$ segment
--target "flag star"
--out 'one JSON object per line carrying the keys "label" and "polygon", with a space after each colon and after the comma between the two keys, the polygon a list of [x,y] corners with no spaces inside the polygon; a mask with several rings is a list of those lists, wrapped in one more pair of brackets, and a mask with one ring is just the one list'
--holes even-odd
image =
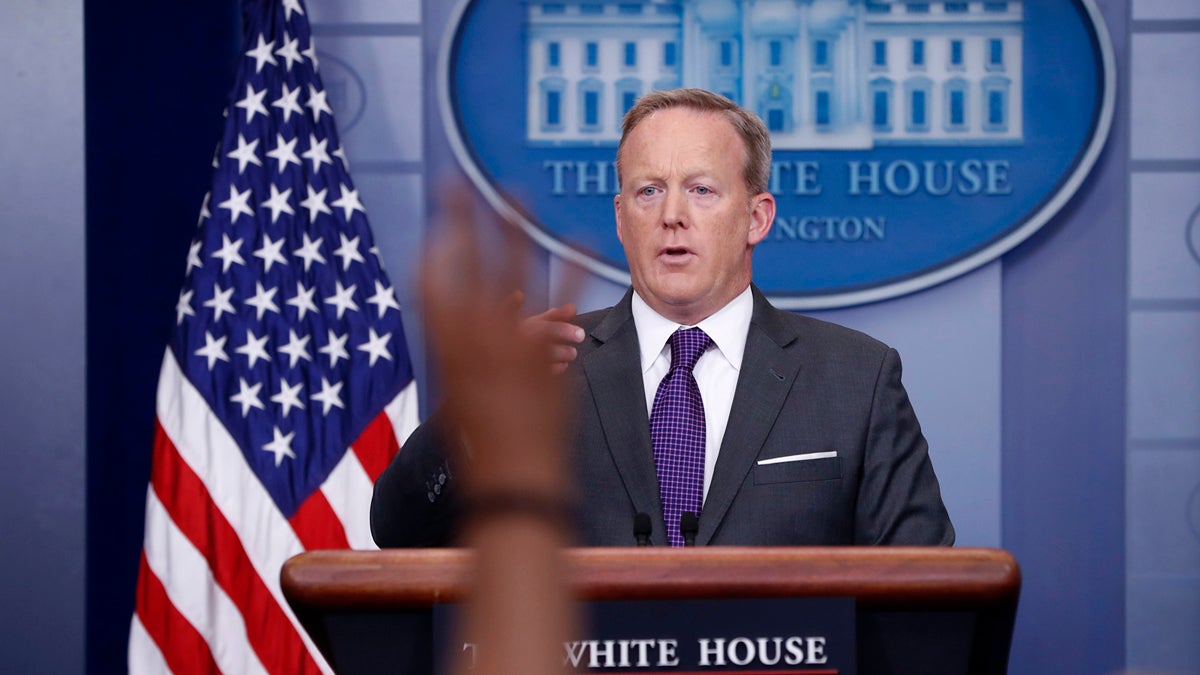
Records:
{"label": "flag star", "polygon": [[314,302],[313,296],[315,292],[315,288],[305,288],[302,282],[297,281],[297,295],[286,301],[286,304],[297,307],[298,313],[298,320],[302,320],[308,311],[318,314],[318,309]]}
{"label": "flag star", "polygon": [[303,58],[299,52],[299,42],[297,38],[292,38],[285,32],[283,45],[275,51],[275,54],[285,59],[285,66],[289,73],[293,64],[302,62]]}
{"label": "flag star", "polygon": [[261,320],[266,311],[272,311],[279,314],[279,309],[273,299],[278,289],[273,288],[268,291],[263,288],[262,283],[256,281],[256,294],[245,300],[245,304],[255,307],[257,311],[256,319]]}
{"label": "flag star", "polygon": [[300,0],[283,0],[283,6],[285,10],[285,20],[290,20],[293,12],[295,12],[304,15],[305,13],[300,3]]}
{"label": "flag star", "polygon": [[359,250],[359,235],[350,240],[344,234],[339,232],[339,238],[342,245],[334,251],[334,255],[343,258],[343,270],[348,269],[352,261],[356,261],[362,263],[366,263]]}
{"label": "flag star", "polygon": [[199,269],[203,267],[203,264],[200,257],[200,252],[203,245],[203,240],[196,240],[190,245],[187,261],[187,268],[185,275],[190,272],[193,268]]}
{"label": "flag star", "polygon": [[295,433],[294,431],[290,432],[286,435],[283,435],[278,427],[274,427],[273,434],[273,440],[263,445],[263,451],[273,453],[276,467],[280,466],[284,457],[295,459],[296,457],[290,446]]}
{"label": "flag star", "polygon": [[369,250],[376,258],[377,262],[381,267],[383,262],[380,250],[377,245],[373,245]]}
{"label": "flag star", "polygon": [[336,201],[332,202],[332,206],[338,207],[343,209],[345,221],[349,222],[355,210],[365,212],[365,210],[359,198],[357,190],[353,190],[348,186],[342,183],[341,188],[341,196]]}
{"label": "flag star", "polygon": [[292,190],[290,187],[281,193],[273,182],[270,186],[271,195],[269,199],[260,204],[260,208],[269,208],[271,211],[271,223],[275,224],[280,214],[285,212],[290,215],[295,215],[295,211],[290,205],[289,201]]}
{"label": "flag star", "polygon": [[311,160],[313,165],[313,172],[316,173],[320,171],[321,163],[328,163],[332,165],[332,162],[326,148],[329,139],[318,141],[315,134],[310,134],[309,149],[300,155],[302,157]]}
{"label": "flag star", "polygon": [[336,150],[331,153],[331,155],[340,159],[342,163],[344,170],[349,170],[349,165],[347,156],[345,150],[343,146],[339,146]]}
{"label": "flag star", "polygon": [[205,346],[195,351],[195,355],[206,357],[208,369],[211,371],[217,360],[229,362],[229,358],[225,352],[224,347],[228,336],[224,336],[219,339],[214,339],[210,331],[206,331],[205,336]]}
{"label": "flag star", "polygon": [[354,301],[352,296],[356,289],[357,285],[353,284],[346,288],[343,287],[341,281],[335,281],[336,291],[334,295],[325,299],[325,303],[333,305],[337,307],[337,318],[341,320],[345,310],[358,311],[359,307]]}
{"label": "flag star", "polygon": [[251,195],[251,189],[247,188],[244,192],[239,193],[234,185],[230,184],[230,198],[218,204],[219,207],[226,209],[230,212],[231,223],[236,222],[240,215],[243,214],[253,217],[253,210],[247,205]]}
{"label": "flag star", "polygon": [[293,251],[293,254],[304,259],[305,263],[304,267],[306,272],[309,270],[311,263],[315,261],[320,263],[325,264],[326,260],[320,252],[320,247],[323,241],[323,237],[319,237],[314,241],[310,239],[308,233],[303,233],[303,243],[302,247]]}
{"label": "flag star", "polygon": [[[264,261],[264,271],[269,271],[273,263],[278,263],[286,266],[287,262],[281,251],[282,247],[286,240],[282,237],[278,240],[273,241],[268,234],[263,233],[263,245],[252,253]],[[290,189],[286,192],[290,193]]]}
{"label": "flag star", "polygon": [[321,113],[324,112],[332,116],[332,110],[329,106],[326,100],[327,92],[323,89],[318,90],[313,84],[309,84],[309,99],[306,104],[312,111],[314,121],[319,123]]}
{"label": "flag star", "polygon": [[344,359],[349,360],[350,357],[345,348],[349,335],[338,336],[333,329],[328,329],[328,344],[318,349],[318,352],[329,356],[331,369],[337,366],[338,359]]}
{"label": "flag star", "polygon": [[293,163],[300,167],[301,162],[295,152],[295,147],[298,141],[298,137],[294,138],[290,141],[285,141],[283,134],[277,132],[277,138],[276,147],[266,153],[267,156],[278,161],[278,170],[280,174],[286,170],[288,163]]}
{"label": "flag star", "polygon": [[294,89],[289,89],[287,84],[283,83],[280,97],[272,102],[272,107],[276,107],[282,110],[283,119],[285,123],[289,122],[291,113],[294,112],[302,116],[304,112],[298,101],[298,97],[302,89],[298,86]]}
{"label": "flag star", "polygon": [[[326,202],[327,188],[316,192],[310,183],[307,187],[307,197],[300,202],[300,206],[308,210],[309,214],[309,222],[315,222],[318,213],[322,213],[332,215],[332,212]],[[321,262],[325,262],[322,258]]]}
{"label": "flag star", "polygon": [[236,313],[230,300],[234,290],[233,286],[222,292],[219,283],[214,283],[214,294],[213,298],[203,303],[203,306],[212,307],[215,313],[214,321],[218,321],[223,313]]}
{"label": "flag star", "polygon": [[209,209],[209,205],[211,197],[211,192],[207,192],[204,197],[197,225],[203,224],[204,221],[211,216]]}
{"label": "flag star", "polygon": [[262,167],[262,163],[257,154],[257,147],[259,143],[258,138],[248,144],[243,135],[238,133],[238,144],[237,148],[229,152],[226,156],[237,160],[239,167],[239,174],[244,173],[245,169],[248,164],[254,164]]}
{"label": "flag star", "polygon": [[315,41],[310,35],[309,42],[309,46],[300,53],[309,59],[312,65],[314,72],[320,69],[315,47]]}
{"label": "flag star", "polygon": [[323,405],[322,415],[328,415],[331,407],[345,408],[341,400],[340,393],[343,383],[339,382],[331,385],[324,376],[322,379],[322,390],[318,393],[310,395],[310,400],[321,402]]}
{"label": "flag star", "polygon": [[[215,169],[219,168],[220,164],[220,154],[222,147],[222,143],[218,142],[211,162],[211,166]],[[228,117],[228,110],[227,108],[223,117]]]}
{"label": "flag star", "polygon": [[270,363],[270,357],[266,350],[266,344],[269,338],[269,334],[265,334],[260,338],[256,338],[252,330],[247,329],[247,335],[245,344],[235,349],[236,353],[245,355],[249,360],[249,367],[253,368],[259,359]]}
{"label": "flag star", "polygon": [[289,367],[295,367],[298,360],[302,359],[310,361],[313,359],[306,348],[311,336],[306,336],[302,338],[298,337],[295,330],[289,330],[289,334],[290,342],[279,347],[279,351],[286,354],[290,357]]}
{"label": "flag star", "polygon": [[281,378],[280,383],[280,392],[270,397],[271,401],[280,404],[283,408],[282,416],[287,416],[293,406],[302,410],[304,410],[304,405],[299,396],[302,385],[302,381],[293,386],[288,384],[286,378]]}
{"label": "flag star", "polygon": [[235,241],[231,241],[228,235],[223,233],[222,238],[223,245],[220,249],[211,254],[211,257],[222,259],[222,272],[227,272],[231,265],[235,264],[240,264],[244,265],[244,261],[240,254],[239,250],[243,243],[243,239],[240,238]]}
{"label": "flag star", "polygon": [[265,42],[264,35],[260,33],[257,39],[257,46],[244,54],[256,60],[256,73],[261,72],[264,64],[269,62],[272,65],[277,65],[275,58],[271,53],[274,47],[274,41],[269,42]]}
{"label": "flag star", "polygon": [[369,340],[356,348],[366,352],[370,355],[369,365],[373,367],[380,356],[390,361],[392,357],[387,347],[387,343],[390,339],[391,333],[378,336],[373,328],[369,328]]}
{"label": "flag star", "polygon": [[191,300],[194,294],[194,290],[181,290],[176,306],[177,318],[177,325],[182,323],[185,316],[194,316],[195,312],[191,306]]}
{"label": "flag star", "polygon": [[368,303],[377,304],[379,314],[379,318],[383,318],[388,308],[393,308],[399,311],[400,307],[395,297],[393,288],[384,286],[378,279],[375,282],[376,293],[367,300]]}
{"label": "flag star", "polygon": [[255,91],[252,84],[247,84],[246,89],[247,91],[246,96],[235,104],[236,107],[243,108],[246,112],[246,123],[250,122],[256,113],[260,113],[266,117],[270,117],[263,103],[263,99],[268,91],[265,88],[260,91]]}
{"label": "flag star", "polygon": [[265,410],[264,406],[259,397],[259,392],[263,383],[258,383],[250,387],[244,378],[239,378],[239,392],[230,397],[230,400],[241,405],[243,417],[247,417],[250,408],[257,408],[261,410]]}

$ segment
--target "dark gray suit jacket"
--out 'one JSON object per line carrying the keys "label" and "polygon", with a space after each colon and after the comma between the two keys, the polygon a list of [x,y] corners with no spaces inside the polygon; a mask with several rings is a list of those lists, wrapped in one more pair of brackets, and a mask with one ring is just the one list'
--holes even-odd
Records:
{"label": "dark gray suit jacket", "polygon": [[[897,351],[857,331],[776,309],[754,288],[754,307],[738,383],[712,481],[699,518],[697,545],[851,545],[856,544],[951,545],[955,539],[920,427],[901,382],[901,365]],[[634,515],[643,511],[651,516],[653,545],[667,545],[642,383],[638,338],[631,313],[631,291],[616,306],[577,317],[587,336],[567,376],[579,401],[573,451],[578,475],[578,545],[634,545]],[[377,482],[371,511],[373,535],[380,546],[437,546],[451,542],[459,516],[455,492],[455,467],[445,460],[443,433],[436,415],[416,431]],[[835,457],[759,465],[767,459],[836,451]]]}

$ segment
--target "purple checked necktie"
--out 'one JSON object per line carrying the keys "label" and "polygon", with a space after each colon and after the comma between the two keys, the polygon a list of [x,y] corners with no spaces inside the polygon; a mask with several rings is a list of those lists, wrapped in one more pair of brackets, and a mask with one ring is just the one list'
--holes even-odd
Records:
{"label": "purple checked necktie", "polygon": [[696,362],[712,343],[711,338],[699,328],[677,330],[670,338],[671,354],[670,370],[660,383],[654,401],[650,419],[651,435],[667,534],[671,547],[683,546],[680,524],[681,513],[690,511],[699,516],[702,500],[705,457],[706,427],[703,403],[693,372]]}

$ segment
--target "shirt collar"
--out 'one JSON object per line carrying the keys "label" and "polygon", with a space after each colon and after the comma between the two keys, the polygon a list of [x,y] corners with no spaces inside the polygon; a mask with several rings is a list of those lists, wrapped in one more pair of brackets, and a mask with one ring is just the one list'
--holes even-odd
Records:
{"label": "shirt collar", "polygon": [[[740,370],[753,309],[752,294],[749,285],[745,290],[722,308],[697,324],[713,341],[717,348],[735,370]],[[635,290],[632,301],[632,313],[639,340],[642,371],[646,372],[663,351],[670,336],[681,327],[688,327],[665,318],[653,310]]]}

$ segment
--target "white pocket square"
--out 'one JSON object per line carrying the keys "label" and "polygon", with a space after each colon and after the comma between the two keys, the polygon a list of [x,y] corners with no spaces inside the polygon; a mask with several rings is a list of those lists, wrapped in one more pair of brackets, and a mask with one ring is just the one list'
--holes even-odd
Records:
{"label": "white pocket square", "polygon": [[819,452],[799,454],[773,458],[758,461],[757,465],[766,465],[795,462],[820,459],[832,458],[837,457],[837,451],[828,451],[824,452]]}

